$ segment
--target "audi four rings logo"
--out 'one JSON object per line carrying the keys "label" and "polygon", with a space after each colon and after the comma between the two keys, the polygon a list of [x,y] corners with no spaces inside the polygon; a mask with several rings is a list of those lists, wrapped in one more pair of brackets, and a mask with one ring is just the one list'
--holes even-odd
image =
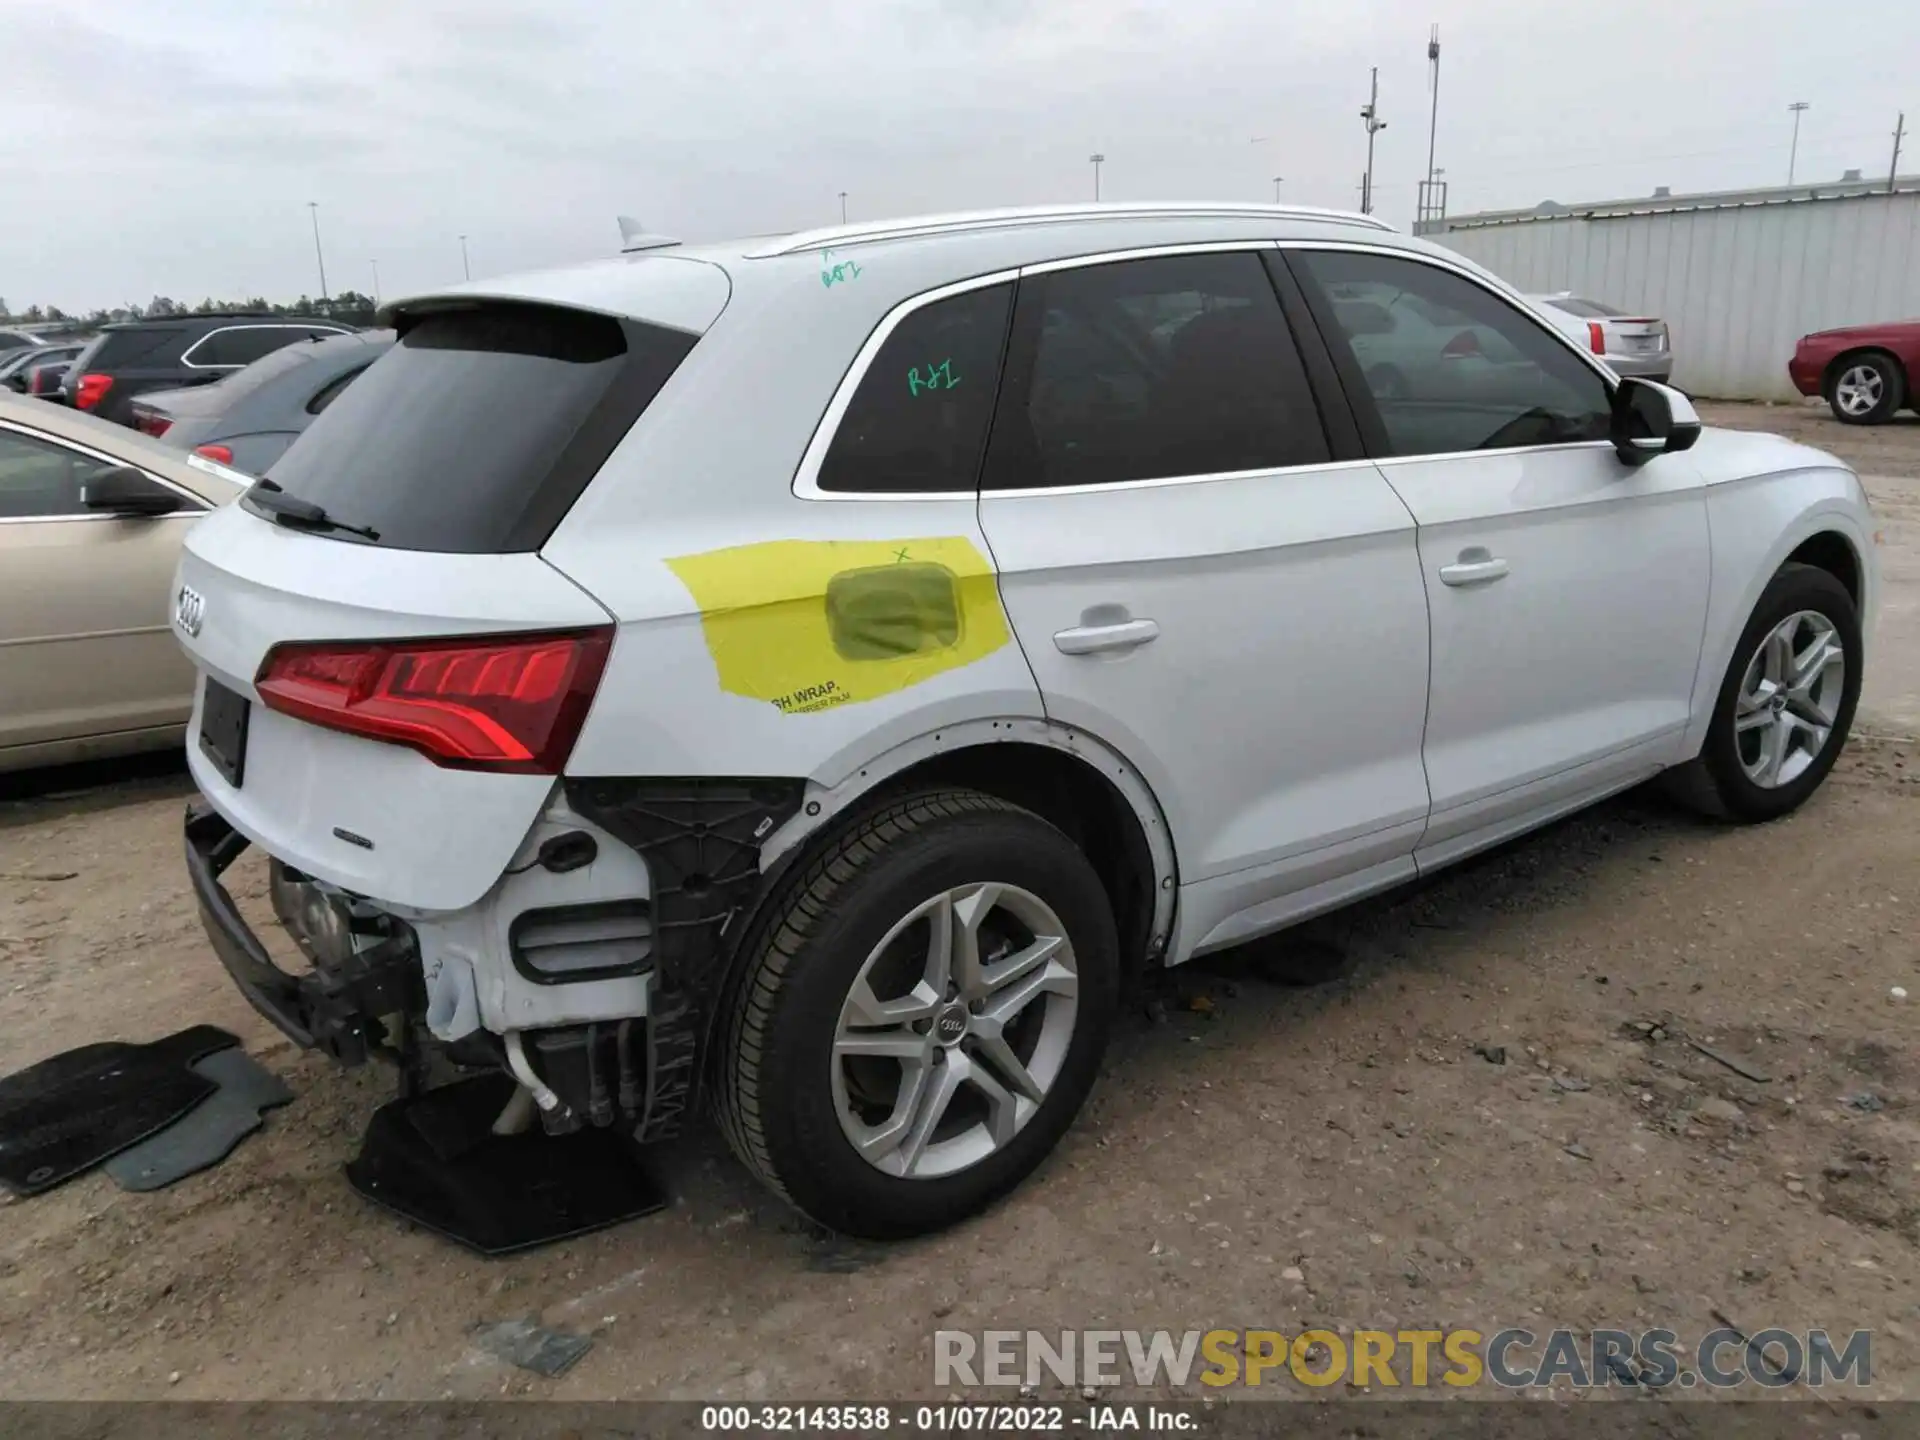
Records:
{"label": "audi four rings logo", "polygon": [[176,598],[175,623],[190,637],[198,637],[202,627],[204,608],[204,601],[201,595],[189,587],[182,586]]}

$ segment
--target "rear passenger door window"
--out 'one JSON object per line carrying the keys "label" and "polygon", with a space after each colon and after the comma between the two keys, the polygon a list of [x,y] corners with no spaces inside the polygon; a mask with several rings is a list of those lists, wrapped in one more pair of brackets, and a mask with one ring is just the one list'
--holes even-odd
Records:
{"label": "rear passenger door window", "polygon": [[1605,380],[1549,329],[1467,277],[1422,261],[1375,253],[1295,250],[1288,257],[1318,311],[1350,390],[1370,399],[1379,424],[1374,443],[1379,454],[1413,456],[1605,440],[1609,432],[1611,396]]}
{"label": "rear passenger door window", "polygon": [[1069,268],[1023,277],[985,486],[990,489],[1072,487],[1242,472],[1326,463],[1331,453],[1295,342],[1258,253],[1238,251],[1156,257]]}
{"label": "rear passenger door window", "polygon": [[850,400],[819,470],[817,484],[822,491],[886,494],[974,492],[994,406],[1013,290],[1011,282],[978,288],[922,305],[901,319],[881,345]]}

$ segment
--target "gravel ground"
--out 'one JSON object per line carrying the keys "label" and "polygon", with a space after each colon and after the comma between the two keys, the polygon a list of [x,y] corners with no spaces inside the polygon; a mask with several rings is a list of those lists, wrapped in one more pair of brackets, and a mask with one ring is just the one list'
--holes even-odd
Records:
{"label": "gravel ground", "polygon": [[[1306,991],[1270,987],[1232,958],[1181,971],[1123,1022],[1091,1107],[1048,1166],[995,1212],[942,1237],[881,1249],[820,1236],[762,1195],[708,1132],[660,1155],[672,1207],[621,1229],[510,1260],[483,1262],[363,1204],[339,1175],[370,1112],[392,1094],[384,1069],[344,1072],[293,1050],[245,1006],[206,950],[180,871],[177,818],[189,785],[170,762],[31,777],[0,792],[0,1072],[102,1037],[146,1038],[198,1021],[230,1028],[299,1095],[219,1168],[151,1196],[124,1194],[98,1173],[31,1201],[0,1201],[0,1397],[263,1398],[824,1398],[930,1396],[935,1328],[1305,1328],[1666,1326],[1694,1338],[1718,1324],[1875,1330],[1874,1396],[1919,1398],[1920,1070],[1913,1036],[1920,993],[1920,707],[1911,600],[1920,562],[1920,425],[1847,432],[1811,408],[1710,406],[1710,421],[1792,430],[1870,472],[1905,610],[1884,621],[1866,726],[1821,794],[1796,817],[1757,830],[1710,827],[1631,794],[1409,892],[1366,904],[1313,927],[1353,958],[1345,978]],[[476,1349],[474,1326],[529,1315],[595,1337],[592,1351],[559,1381],[508,1368]],[[262,919],[265,877],[256,865],[238,877],[243,904]],[[1689,1039],[1768,1076],[1759,1084],[1706,1057]]]}

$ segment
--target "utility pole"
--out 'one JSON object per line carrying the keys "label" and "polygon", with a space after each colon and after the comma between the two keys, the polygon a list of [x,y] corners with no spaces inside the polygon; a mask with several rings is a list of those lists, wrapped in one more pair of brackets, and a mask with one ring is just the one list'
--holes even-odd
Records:
{"label": "utility pole", "polygon": [[1104,154],[1096,153],[1090,156],[1090,162],[1093,166],[1094,184],[1094,199],[1097,204],[1100,199],[1100,168],[1106,158]]}
{"label": "utility pole", "polygon": [[1428,50],[1428,57],[1430,64],[1430,88],[1432,92],[1432,106],[1430,122],[1428,179],[1430,186],[1433,181],[1436,157],[1439,74],[1441,49],[1438,23],[1432,25]]}
{"label": "utility pole", "polygon": [[1899,114],[1893,138],[1894,142],[1887,189],[1887,193],[1892,194],[1895,190],[1895,184],[1898,173],[1899,158],[1904,134],[1904,110]]}
{"label": "utility pole", "polygon": [[1285,177],[1279,176],[1275,176],[1273,179],[1275,194],[1275,201],[1276,205],[1280,203],[1281,197],[1281,186]]}
{"label": "utility pole", "polygon": [[471,276],[467,245],[468,236],[462,233],[459,237],[461,247],[463,266],[463,274],[465,279],[470,280]]}
{"label": "utility pole", "polygon": [[1429,85],[1432,98],[1429,138],[1429,159],[1426,177],[1419,187],[1419,195],[1416,211],[1416,235],[1446,214],[1445,187],[1440,181],[1443,171],[1437,167],[1437,121],[1441,50],[1439,27],[1436,22],[1431,28],[1427,52]]}
{"label": "utility pole", "polygon": [[327,285],[324,268],[324,261],[317,219],[317,202],[308,202],[312,223],[319,277],[320,291],[319,298],[323,300],[327,297]]}
{"label": "utility pole", "polygon": [[1378,67],[1373,67],[1371,74],[1370,102],[1360,111],[1368,136],[1367,163],[1362,191],[1362,213],[1371,215],[1373,203],[1373,181],[1375,138],[1378,131],[1386,128],[1386,122],[1378,118],[1377,110],[1378,90]]}
{"label": "utility pole", "polygon": [[377,258],[370,261],[372,270],[373,284],[373,298],[377,309],[380,302],[380,285]]}
{"label": "utility pole", "polygon": [[1793,115],[1792,145],[1790,151],[1789,171],[1786,184],[1791,187],[1794,183],[1797,155],[1797,142],[1802,114],[1811,107],[1808,101],[1791,102],[1787,108]]}
{"label": "utility pole", "polygon": [[848,221],[848,212],[847,208],[848,192],[841,190],[838,194],[840,205],[841,221],[844,226]]}

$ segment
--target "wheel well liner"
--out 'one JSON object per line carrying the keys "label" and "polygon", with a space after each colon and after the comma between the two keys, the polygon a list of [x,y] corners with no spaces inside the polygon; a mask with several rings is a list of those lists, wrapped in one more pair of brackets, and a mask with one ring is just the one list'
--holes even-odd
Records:
{"label": "wheel well liner", "polygon": [[1137,814],[1119,790],[1094,765],[1076,755],[1052,746],[1015,742],[974,745],[935,755],[899,771],[875,790],[875,797],[936,785],[975,789],[1033,811],[1068,835],[1088,857],[1107,892],[1130,975],[1143,969],[1152,949],[1156,895],[1155,862]]}
{"label": "wheel well liner", "polygon": [[1818,568],[1834,576],[1848,592],[1857,607],[1862,603],[1862,577],[1861,562],[1850,541],[1843,535],[1834,531],[1823,531],[1804,540],[1786,558],[1785,563],[1798,563]]}

